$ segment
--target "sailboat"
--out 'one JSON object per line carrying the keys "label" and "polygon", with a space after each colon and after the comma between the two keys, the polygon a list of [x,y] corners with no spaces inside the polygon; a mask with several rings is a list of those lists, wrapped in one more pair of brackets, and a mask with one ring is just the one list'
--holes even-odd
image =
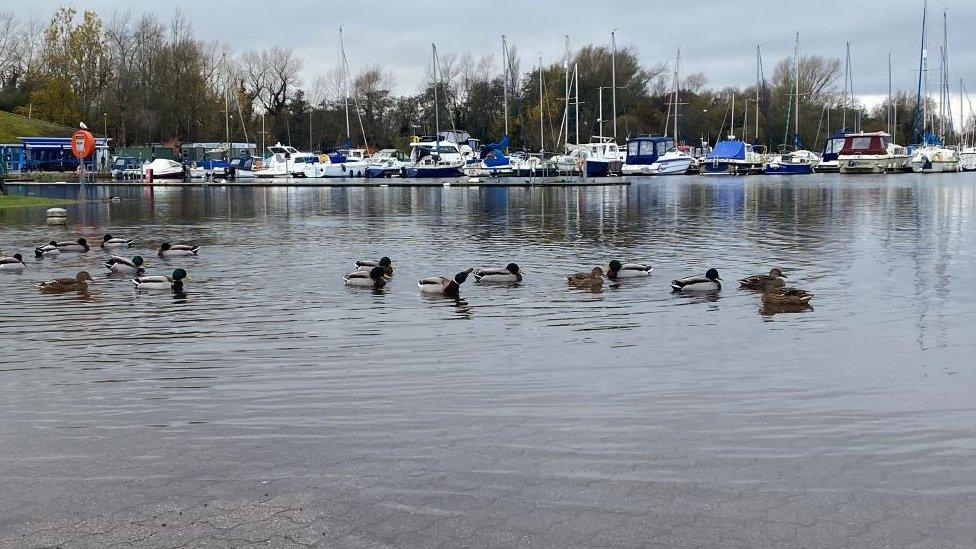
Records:
{"label": "sailboat", "polygon": [[440,131],[439,104],[438,89],[440,85],[439,68],[436,45],[432,43],[432,61],[433,93],[435,120],[435,133],[433,137],[419,138],[411,143],[411,164],[404,168],[404,176],[412,178],[447,178],[461,176],[467,157],[471,155],[472,150],[470,146],[464,145],[467,150],[463,150],[458,138],[453,136],[458,132],[446,132],[446,136]]}
{"label": "sailboat", "polygon": [[730,129],[726,140],[718,141],[715,146],[699,164],[701,175],[741,175],[761,173],[764,163],[764,155],[754,146],[736,138],[734,134],[735,120],[735,96],[733,93],[732,97]]}
{"label": "sailboat", "polygon": [[672,86],[672,105],[669,105],[669,112],[665,124],[665,133],[667,133],[667,124],[672,120],[671,111],[673,105],[673,132],[672,136],[660,135],[644,135],[629,139],[626,145],[626,156],[622,171],[623,175],[670,175],[687,173],[694,160],[691,156],[676,148],[679,139],[678,128],[678,114],[680,82],[679,77],[680,47],[675,60],[675,67]]}
{"label": "sailboat", "polygon": [[794,90],[793,96],[794,132],[793,144],[794,150],[790,152],[785,152],[772,158],[764,167],[764,173],[774,175],[794,175],[811,174],[820,162],[819,156],[815,153],[801,148],[799,128],[799,114],[800,98],[799,83],[800,78],[799,63],[799,33],[797,33],[793,62]]}
{"label": "sailboat", "polygon": [[933,132],[936,123],[932,122],[932,131],[928,128],[926,112],[924,105],[928,98],[927,55],[925,40],[926,32],[925,28],[927,1],[923,9],[922,52],[922,70],[919,75],[920,81],[924,80],[925,91],[922,100],[923,105],[922,128],[922,145],[913,148],[909,165],[914,173],[939,173],[960,171],[960,163],[957,151],[944,146],[945,127],[945,121],[948,116],[946,111],[947,69],[947,28],[946,13],[943,12],[944,29],[942,50],[940,88],[939,117],[942,137],[936,136]]}

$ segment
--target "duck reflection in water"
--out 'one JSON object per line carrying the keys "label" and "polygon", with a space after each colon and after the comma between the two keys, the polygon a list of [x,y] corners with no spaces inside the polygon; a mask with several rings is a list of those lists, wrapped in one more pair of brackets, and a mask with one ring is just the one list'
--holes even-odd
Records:
{"label": "duck reflection in water", "polygon": [[769,303],[763,303],[758,311],[761,316],[768,317],[774,316],[778,314],[785,314],[811,312],[815,309],[810,304],[791,304]]}

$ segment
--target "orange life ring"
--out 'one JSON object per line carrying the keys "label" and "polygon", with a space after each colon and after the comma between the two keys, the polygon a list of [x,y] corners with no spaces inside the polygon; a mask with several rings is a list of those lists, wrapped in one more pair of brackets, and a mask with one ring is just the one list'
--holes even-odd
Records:
{"label": "orange life ring", "polygon": [[80,129],[72,134],[71,149],[74,156],[79,159],[83,159],[88,158],[94,154],[96,145],[94,136],[89,131]]}

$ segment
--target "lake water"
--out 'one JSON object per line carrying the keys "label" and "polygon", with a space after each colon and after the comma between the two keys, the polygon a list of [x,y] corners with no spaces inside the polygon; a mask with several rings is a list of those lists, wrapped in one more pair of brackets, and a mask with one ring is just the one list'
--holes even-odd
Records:
{"label": "lake water", "polygon": [[[328,545],[765,546],[971,545],[976,533],[976,176],[940,175],[634,179],[631,187],[568,188],[179,188],[113,187],[88,190],[89,202],[71,206],[67,228],[45,226],[43,208],[0,210],[0,250],[28,257],[24,274],[0,273],[0,547],[30,545],[75,529],[81,519],[167,530],[152,522],[166,510],[181,528],[207,528],[176,517],[213,501],[240,511],[273,502],[306,518],[283,525],[268,517],[250,525],[272,533],[299,527]],[[129,254],[146,257],[151,274],[188,270],[187,297],[136,292],[126,277],[107,277],[101,249],[35,261],[33,245],[83,236],[96,245],[103,233],[138,239]],[[758,295],[738,289],[737,279],[775,266],[787,272],[790,284],[814,292],[813,311],[764,315]],[[463,284],[460,299],[422,297],[417,279],[512,261],[523,267],[525,283],[515,288]],[[562,276],[616,259],[652,263],[654,275],[593,292],[567,288]],[[345,287],[341,278],[358,258],[392,257],[396,276],[382,293]],[[701,274],[713,266],[726,282],[719,295],[675,296],[667,284],[675,277]],[[36,283],[87,269],[95,276],[90,297],[40,294]],[[192,241],[202,246],[199,257],[160,260],[153,254],[161,241]],[[108,546],[99,529],[77,543]],[[31,193],[78,195],[74,190],[31,188]]]}

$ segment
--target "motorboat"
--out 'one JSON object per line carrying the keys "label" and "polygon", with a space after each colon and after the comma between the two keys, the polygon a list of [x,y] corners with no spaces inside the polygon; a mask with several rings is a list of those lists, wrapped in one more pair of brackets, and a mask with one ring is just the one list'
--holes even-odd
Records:
{"label": "motorboat", "polygon": [[763,173],[769,175],[793,175],[812,174],[816,169],[820,162],[820,158],[817,154],[810,151],[802,149],[774,156],[765,164]]}
{"label": "motorboat", "polygon": [[467,160],[473,157],[473,150],[470,143],[460,144],[452,139],[461,139],[466,133],[445,132],[441,134],[416,138],[410,145],[411,149],[410,162],[403,170],[405,176],[413,178],[440,178],[461,176],[463,168],[467,165]]}
{"label": "motorboat", "polygon": [[118,156],[112,161],[111,170],[111,175],[113,179],[139,178],[143,175],[142,162],[137,158],[129,156]]}
{"label": "motorboat", "polygon": [[961,148],[958,154],[959,158],[959,166],[961,171],[976,171],[976,147],[969,146]]}
{"label": "motorboat", "polygon": [[161,158],[155,159],[143,165],[142,172],[145,178],[155,180],[183,180],[187,179],[187,171],[184,165],[174,160]]}
{"label": "motorboat", "polygon": [[291,177],[306,177],[306,169],[308,165],[317,163],[319,159],[316,154],[301,152],[293,147],[283,145],[279,142],[268,148],[269,156],[263,160],[260,168],[255,168],[253,175],[258,178]]}
{"label": "motorboat", "polygon": [[626,147],[626,156],[621,171],[624,175],[663,175],[686,174],[695,160],[690,155],[676,148],[674,138],[665,136],[651,136],[647,135],[628,139]]}
{"label": "motorboat", "polygon": [[847,128],[843,128],[835,131],[828,136],[824,143],[820,156],[820,161],[817,165],[816,170],[819,173],[839,173],[839,166],[838,155],[843,148],[847,134],[852,132]]}
{"label": "motorboat", "polygon": [[409,156],[396,149],[383,149],[370,156],[367,160],[367,177],[393,177],[402,175],[404,169],[410,164],[410,160]]}
{"label": "motorboat", "polygon": [[256,171],[262,169],[263,165],[263,161],[260,157],[248,155],[242,155],[242,156],[231,159],[225,174],[227,178],[232,180],[237,179],[242,179],[253,178]]}
{"label": "motorboat", "polygon": [[700,163],[700,174],[705,175],[741,175],[762,173],[764,165],[765,146],[748,144],[740,140],[736,140],[734,135],[730,134],[727,140],[719,141]]}
{"label": "motorboat", "polygon": [[305,178],[347,178],[366,177],[369,165],[365,157],[365,149],[351,149],[347,150],[339,150],[318,156],[317,161],[305,166],[304,174]]}
{"label": "motorboat", "polygon": [[844,144],[838,155],[839,171],[844,174],[872,173],[876,174],[903,171],[908,166],[909,158],[906,148],[892,143],[890,134],[882,131],[876,132],[863,132],[847,133]]}
{"label": "motorboat", "polygon": [[501,140],[496,143],[487,144],[482,146],[480,150],[478,159],[470,161],[463,169],[465,175],[470,176],[490,176],[513,175],[515,171],[513,164],[513,159],[506,155],[505,150],[509,145],[510,141],[509,136],[505,135]]}

